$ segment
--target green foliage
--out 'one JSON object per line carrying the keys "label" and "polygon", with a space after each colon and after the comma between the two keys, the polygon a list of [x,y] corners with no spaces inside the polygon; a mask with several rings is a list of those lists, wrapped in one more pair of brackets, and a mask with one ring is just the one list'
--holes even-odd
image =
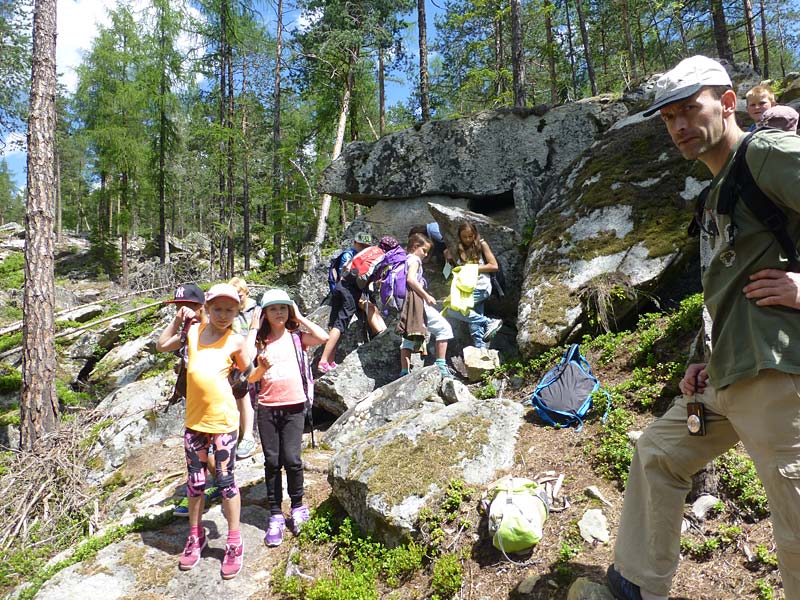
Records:
{"label": "green foliage", "polygon": [[559,547],[558,557],[554,565],[553,570],[556,578],[561,584],[565,585],[571,582],[574,578],[574,570],[571,564],[572,560],[583,550],[583,541],[580,535],[577,522],[571,522],[566,534]]}
{"label": "green foliage", "polygon": [[766,493],[758,476],[752,460],[739,454],[734,450],[730,450],[715,460],[715,464],[720,481],[721,487],[730,498],[732,502],[754,519],[760,519],[766,517],[769,513]]}
{"label": "green foliage", "polygon": [[130,319],[126,321],[120,333],[120,344],[122,344],[151,334],[158,323],[158,319],[157,312],[160,307],[156,305],[148,309],[146,309],[134,314]]}
{"label": "green foliage", "polygon": [[763,544],[758,544],[755,549],[755,560],[771,570],[778,569],[778,563],[777,556],[773,553]]}
{"label": "green foliage", "polygon": [[93,399],[90,394],[73,390],[69,385],[62,381],[56,379],[56,388],[59,401],[62,406],[69,406],[73,407],[82,406],[88,406],[92,403]]}
{"label": "green foliage", "polygon": [[710,535],[707,535],[701,542],[697,542],[685,537],[681,539],[681,549],[683,553],[696,560],[702,561],[710,559],[714,553],[734,543],[738,537],[742,534],[741,528],[736,526],[720,525],[717,531]]}
{"label": "green foliage", "polygon": [[[419,512],[417,525],[426,546],[426,553],[430,556],[436,556],[443,551],[447,537],[445,526],[458,520],[463,506],[473,498],[475,490],[467,487],[462,480],[452,480],[448,484],[438,505],[423,508]],[[465,529],[471,527],[471,523],[467,520],[460,518],[459,527]]]}
{"label": "green foliage", "polygon": [[22,289],[24,282],[24,269],[25,261],[23,252],[13,252],[0,262],[0,288],[5,289]]}
{"label": "green foliage", "polygon": [[493,381],[489,375],[484,376],[484,384],[473,393],[479,399],[489,399],[497,397],[497,389]]}
{"label": "green foliage", "polygon": [[18,404],[13,404],[0,412],[0,426],[11,425],[19,427],[21,418]]}
{"label": "green foliage", "polygon": [[[614,408],[609,411],[607,419],[598,436],[598,440],[593,449],[593,462],[598,473],[611,480],[618,480],[623,487],[626,483],[631,461],[633,456],[633,448],[628,438],[628,431],[633,424],[633,418],[624,409]],[[613,403],[617,405],[617,399],[613,399]]]}
{"label": "green foliage", "polygon": [[20,346],[22,342],[22,331],[16,331],[16,332],[5,334],[7,335],[0,336],[0,354],[9,350]]}
{"label": "green foliage", "polygon": [[776,595],[775,591],[772,587],[766,580],[762,579],[758,579],[755,583],[754,591],[756,592],[758,600],[776,600]]}
{"label": "green foliage", "polygon": [[8,370],[0,365],[0,394],[7,394],[19,391],[22,386],[22,380],[21,373],[17,370],[12,368]]}
{"label": "green foliage", "polygon": [[463,570],[459,556],[452,554],[443,554],[437,558],[434,564],[431,585],[434,593],[431,597],[432,599],[448,600],[456,595],[460,591],[463,581]]}

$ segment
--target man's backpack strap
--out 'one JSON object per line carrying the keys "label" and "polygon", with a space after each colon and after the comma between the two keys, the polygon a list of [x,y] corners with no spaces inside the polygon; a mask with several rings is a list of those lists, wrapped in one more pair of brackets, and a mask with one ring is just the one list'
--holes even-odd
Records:
{"label": "man's backpack strap", "polygon": [[787,226],[788,220],[785,213],[759,188],[751,172],[746,160],[746,151],[756,131],[748,134],[742,141],[734,157],[730,172],[734,177],[727,177],[720,192],[718,207],[719,214],[730,214],[733,222],[735,205],[738,198],[742,200],[756,217],[775,237],[781,247],[789,262],[789,271],[800,272],[800,259],[795,242],[788,233]]}

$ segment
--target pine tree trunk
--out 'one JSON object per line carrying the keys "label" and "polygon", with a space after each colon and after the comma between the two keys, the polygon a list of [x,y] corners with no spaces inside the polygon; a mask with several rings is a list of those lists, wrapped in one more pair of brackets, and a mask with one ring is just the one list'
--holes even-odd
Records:
{"label": "pine tree trunk", "polygon": [[592,93],[595,97],[598,93],[598,90],[593,66],[585,20],[582,8],[582,0],[576,0],[576,6],[579,20],[579,24],[584,50],[585,59],[587,70],[587,75],[589,79]]}
{"label": "pine tree trunk", "polygon": [[121,175],[121,189],[119,199],[118,218],[121,240],[121,250],[120,254],[121,264],[121,284],[123,288],[128,288],[129,276],[128,253],[129,225],[130,218],[129,211],[129,200],[128,196],[129,190],[129,176],[127,171],[123,171]]}
{"label": "pine tree trunk", "polygon": [[512,43],[512,62],[513,74],[514,108],[524,108],[526,104],[525,75],[525,62],[523,44],[522,15],[521,0],[511,0]]}
{"label": "pine tree trunk", "polygon": [[167,262],[166,201],[166,152],[167,118],[166,111],[167,77],[165,60],[166,44],[164,5],[158,6],[159,48],[160,71],[159,92],[159,122],[158,147],[158,175],[157,179],[159,210],[159,260],[162,265]]}
{"label": "pine tree trunk", "polygon": [[743,9],[745,17],[745,28],[747,36],[749,53],[751,64],[756,72],[761,72],[760,62],[756,40],[754,21],[752,11],[752,6],[750,0],[743,0]]}
{"label": "pine tree trunk", "polygon": [[385,130],[386,122],[385,97],[385,75],[384,52],[383,46],[379,44],[378,53],[378,73],[379,95],[379,137],[383,136]]}
{"label": "pine tree trunk", "polygon": [[556,67],[555,51],[551,11],[552,13],[553,7],[550,0],[544,0],[545,27],[546,33],[547,56],[550,88],[550,102],[554,107],[558,102],[557,74]]}
{"label": "pine tree trunk", "polygon": [[20,396],[20,447],[32,451],[37,440],[57,427],[59,406],[55,387],[56,361],[54,331],[54,204],[54,153],[56,118],[55,104],[56,82],[56,0],[34,0],[32,73],[28,125],[27,192],[25,215],[25,283],[23,293],[22,386]]}
{"label": "pine tree trunk", "polygon": [[722,0],[710,0],[710,7],[712,19],[715,43],[719,57],[733,63],[733,53],[731,47]]}
{"label": "pine tree trunk", "polygon": [[418,0],[417,4],[418,20],[419,46],[419,74],[420,78],[419,87],[422,122],[426,122],[430,120],[430,111],[428,81],[427,48],[427,29],[425,5],[425,0]]}
{"label": "pine tree trunk", "polygon": [[[241,104],[242,152],[242,179],[242,202],[243,224],[243,237],[244,271],[250,271],[250,217],[249,194],[248,164],[249,160],[249,144],[247,138],[247,104],[246,101]],[[242,99],[247,99],[247,57],[245,52],[242,58]]]}
{"label": "pine tree trunk", "polygon": [[234,149],[234,87],[232,63],[233,61],[232,46],[229,42],[227,47],[228,93],[228,100],[226,125],[228,134],[227,155],[227,207],[228,219],[226,224],[227,246],[226,277],[232,277],[234,273],[234,258],[235,250],[234,237],[235,229],[234,218],[235,214],[234,183],[235,156]]}
{"label": "pine tree trunk", "polygon": [[273,133],[272,180],[273,241],[273,261],[276,266],[283,263],[283,232],[284,212],[280,197],[280,169],[279,156],[281,133],[281,78],[282,44],[282,0],[278,0],[277,10],[276,53],[276,63],[274,81],[273,110]]}

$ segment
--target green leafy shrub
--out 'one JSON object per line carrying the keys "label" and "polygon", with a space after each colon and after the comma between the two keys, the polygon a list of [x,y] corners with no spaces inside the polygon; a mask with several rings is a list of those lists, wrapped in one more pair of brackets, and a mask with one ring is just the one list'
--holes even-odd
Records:
{"label": "green leafy shrub", "polygon": [[766,493],[758,476],[752,460],[739,454],[734,450],[730,450],[715,460],[715,465],[719,476],[721,487],[736,505],[755,520],[768,516],[769,512]]}
{"label": "green leafy shrub", "polygon": [[24,270],[25,262],[23,252],[13,252],[7,256],[4,260],[0,261],[0,288],[5,289],[22,289],[24,284]]}
{"label": "green leafy shrub", "polygon": [[634,450],[628,438],[628,431],[633,425],[633,417],[626,411],[620,408],[615,408],[608,412],[608,417],[598,436],[598,442],[593,447],[593,461],[596,469],[599,474],[611,480],[617,480],[624,486],[626,482]]}
{"label": "green leafy shrub", "polygon": [[431,586],[434,592],[431,598],[441,600],[448,600],[454,597],[461,589],[463,582],[463,569],[459,557],[454,554],[444,554],[438,558],[434,564],[431,582]]}

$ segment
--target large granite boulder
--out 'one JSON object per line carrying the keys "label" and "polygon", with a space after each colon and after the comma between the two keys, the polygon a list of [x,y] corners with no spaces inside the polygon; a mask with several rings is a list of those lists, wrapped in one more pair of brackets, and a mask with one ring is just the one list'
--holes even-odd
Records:
{"label": "large granite boulder", "polygon": [[399,199],[438,195],[484,200],[515,205],[520,224],[526,221],[535,209],[545,182],[564,169],[598,138],[600,134],[627,111],[623,104],[601,97],[560,106],[548,111],[533,109],[519,111],[505,110],[486,111],[466,118],[428,122],[416,127],[388,135],[374,142],[355,142],[348,145],[339,157],[321,174],[320,187],[322,191],[369,206],[383,199]]}
{"label": "large granite boulder", "polygon": [[637,306],[638,301],[667,292],[672,279],[686,269],[687,259],[696,257],[698,242],[688,237],[686,230],[692,215],[693,201],[710,179],[707,169],[699,162],[685,160],[679,155],[659,118],[644,119],[637,115],[621,121],[564,173],[555,184],[545,206],[538,215],[525,267],[518,316],[518,345],[523,355],[530,356],[546,348],[572,339],[587,321],[618,322]]}
{"label": "large granite boulder", "polygon": [[349,408],[327,430],[324,439],[325,443],[336,451],[351,443],[359,441],[367,434],[389,423],[399,414],[406,410],[419,408],[426,402],[445,403],[439,393],[442,382],[442,376],[437,366],[431,366],[418,369],[414,369],[409,375],[402,377],[375,390]]}
{"label": "large granite boulder", "polygon": [[414,533],[419,511],[435,499],[454,478],[470,484],[484,484],[496,478],[499,470],[508,468],[513,464],[516,436],[523,417],[523,408],[519,403],[503,400],[456,402],[446,407],[439,403],[425,403],[419,408],[403,411],[390,423],[363,436],[360,440],[345,447],[333,456],[328,477],[333,493],[348,513],[361,527],[390,546]]}
{"label": "large granite boulder", "polygon": [[171,391],[175,381],[175,374],[170,372],[128,384],[108,395],[98,406],[96,410],[108,420],[108,426],[101,433],[93,451],[94,461],[97,468],[92,477],[95,480],[101,480],[116,468],[122,465],[131,453],[150,443],[159,442],[169,437],[181,437],[185,418],[183,405],[178,404],[172,405],[167,411],[163,411],[163,402]]}

